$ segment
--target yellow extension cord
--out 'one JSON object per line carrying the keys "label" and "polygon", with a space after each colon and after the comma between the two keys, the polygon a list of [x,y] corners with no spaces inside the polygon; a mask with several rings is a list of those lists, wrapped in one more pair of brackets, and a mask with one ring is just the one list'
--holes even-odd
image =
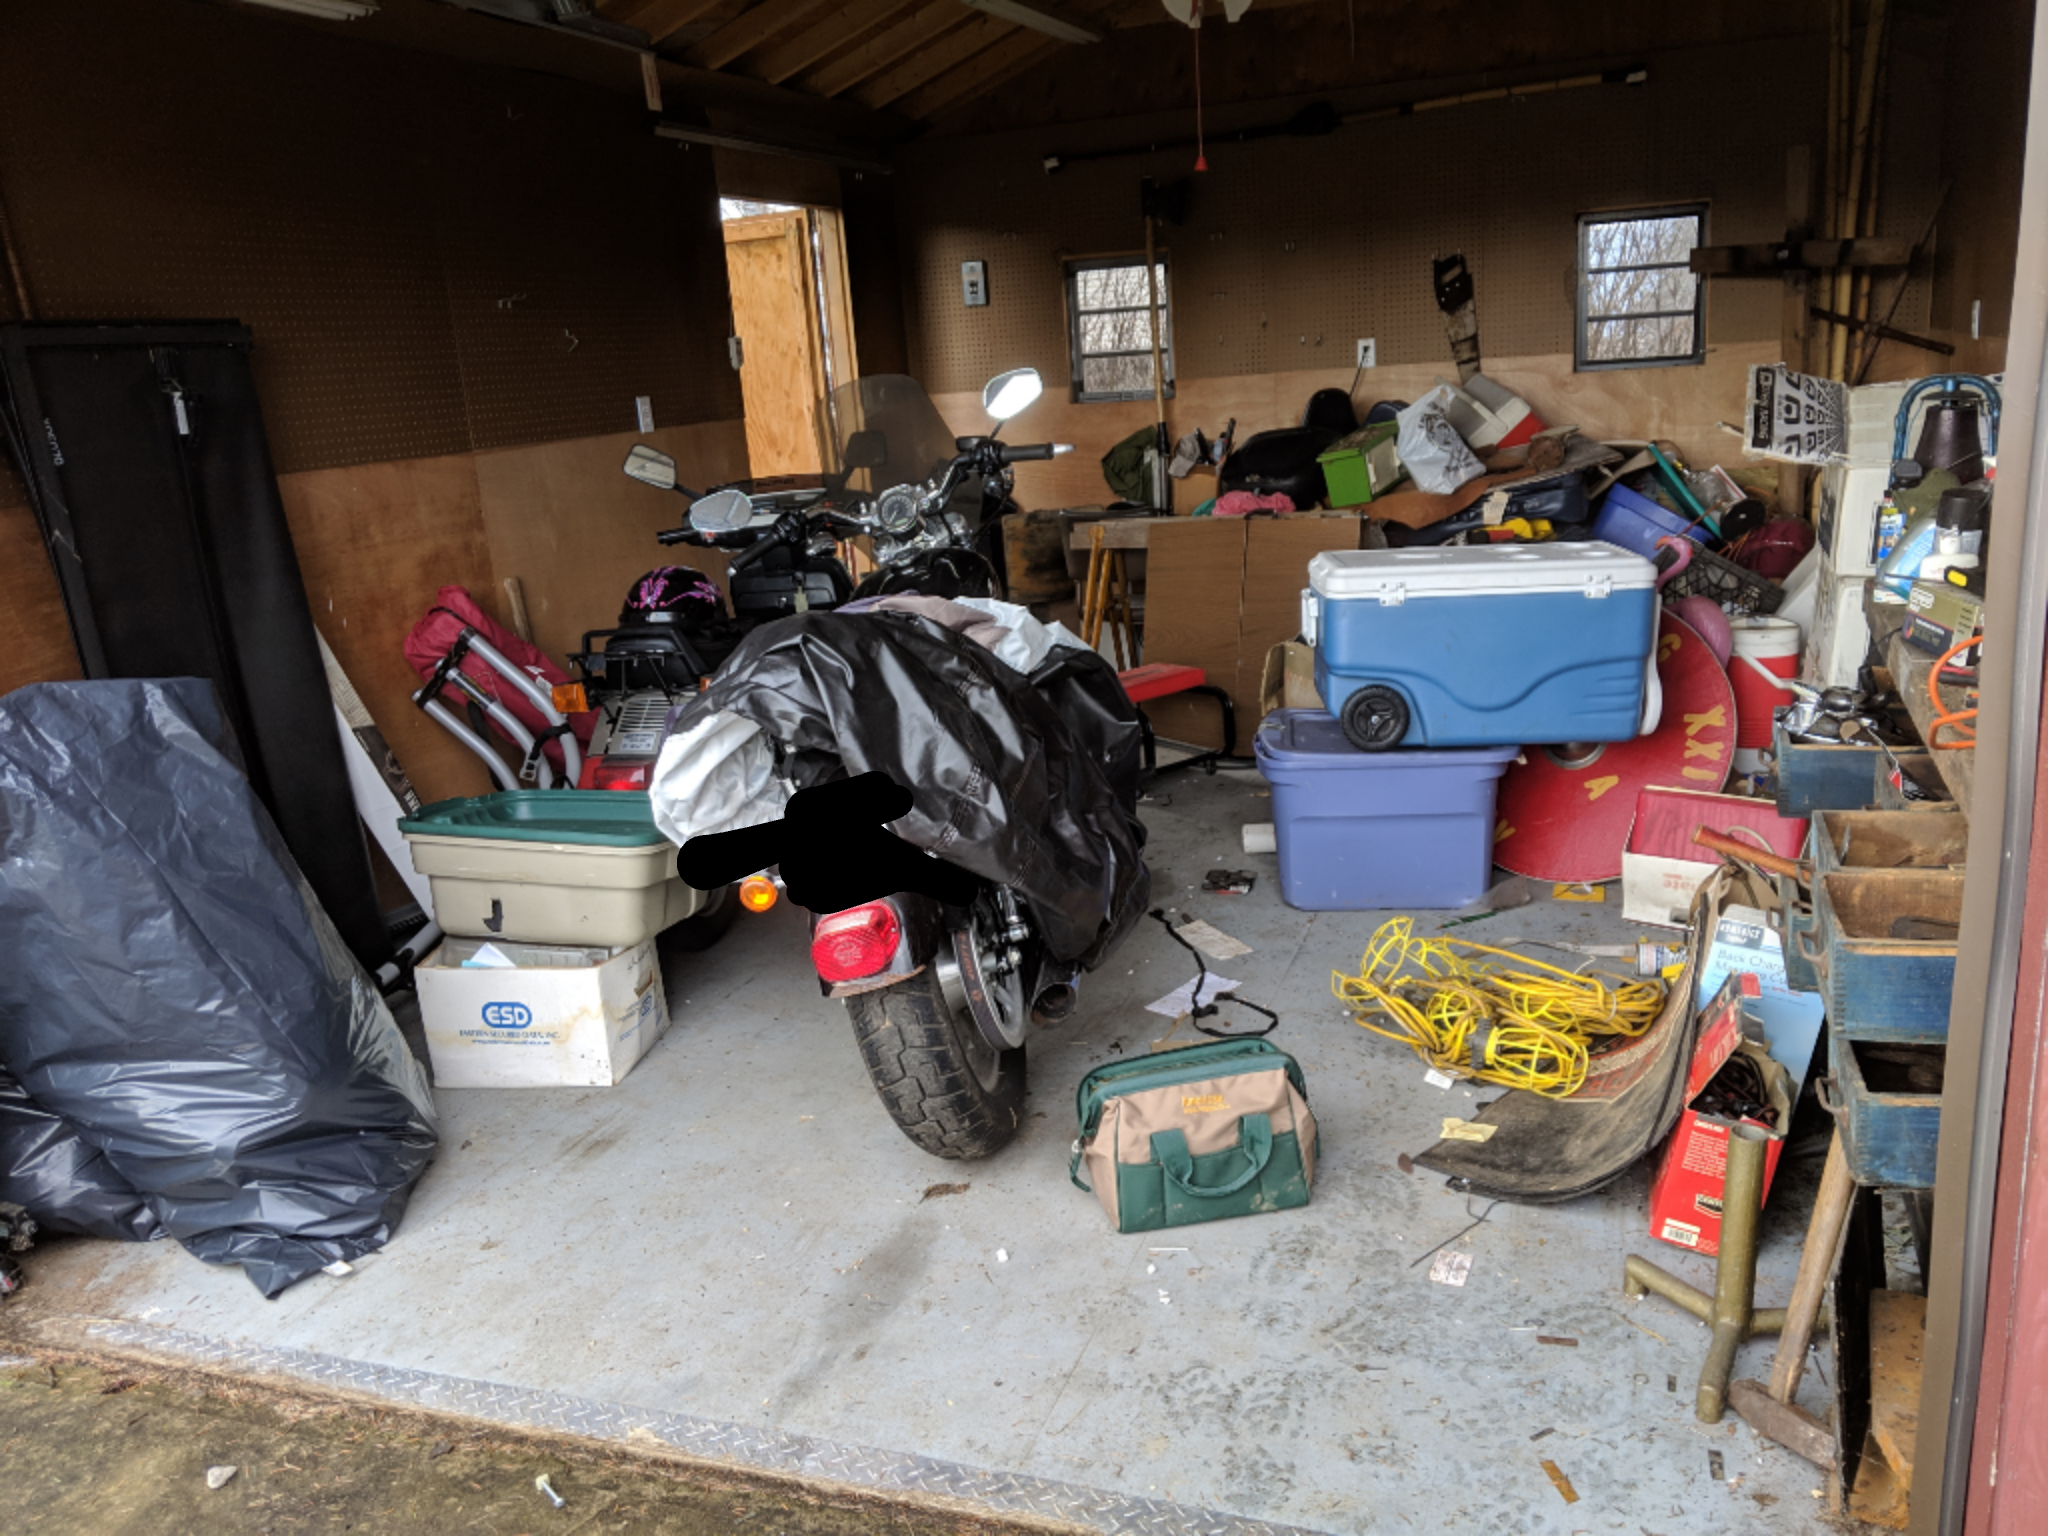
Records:
{"label": "yellow extension cord", "polygon": [[1354,1020],[1363,1027],[1410,1046],[1424,1061],[1443,1073],[1560,1098],[1576,1092],[1585,1082],[1591,1042],[1600,1037],[1641,1035],[1661,1010],[1665,993],[1660,983],[1568,971],[1506,950],[1462,940],[1416,937],[1411,919],[1393,918],[1374,932],[1356,975],[1332,971],[1332,993],[1355,1009]]}

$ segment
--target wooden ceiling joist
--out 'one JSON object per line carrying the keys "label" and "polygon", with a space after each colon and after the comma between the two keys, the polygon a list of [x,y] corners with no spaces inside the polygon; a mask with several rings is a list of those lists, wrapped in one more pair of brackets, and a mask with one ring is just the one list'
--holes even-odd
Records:
{"label": "wooden ceiling joist", "polygon": [[761,0],[700,41],[689,53],[692,62],[709,69],[721,69],[743,55],[771,41],[821,7],[827,0]]}
{"label": "wooden ceiling joist", "polygon": [[956,0],[929,0],[901,20],[793,82],[798,89],[834,98],[885,70],[976,15]]}
{"label": "wooden ceiling joist", "polygon": [[948,71],[896,101],[895,110],[918,121],[928,121],[953,104],[1035,64],[1066,45],[1037,32],[1021,28],[973,56],[960,68]]}
{"label": "wooden ceiling joist", "polygon": [[724,0],[642,0],[638,5],[615,4],[601,7],[601,13],[612,19],[645,31],[654,45],[716,10]]}
{"label": "wooden ceiling joist", "polygon": [[748,71],[771,84],[780,84],[859,39],[863,34],[910,7],[917,0],[853,0],[820,17],[792,37],[766,51],[753,61]]}
{"label": "wooden ceiling joist", "polygon": [[961,65],[993,43],[1019,29],[1012,23],[977,12],[966,26],[947,32],[943,37],[857,87],[852,93],[855,100],[871,108],[882,108]]}

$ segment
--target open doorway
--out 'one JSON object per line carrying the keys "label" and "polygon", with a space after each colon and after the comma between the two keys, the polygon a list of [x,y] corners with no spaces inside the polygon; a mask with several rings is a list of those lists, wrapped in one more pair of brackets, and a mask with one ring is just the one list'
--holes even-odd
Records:
{"label": "open doorway", "polygon": [[858,376],[848,295],[842,219],[835,209],[721,198],[721,209],[735,332],[742,348],[740,369],[750,463],[754,477],[819,473],[827,461],[818,402],[832,389]]}

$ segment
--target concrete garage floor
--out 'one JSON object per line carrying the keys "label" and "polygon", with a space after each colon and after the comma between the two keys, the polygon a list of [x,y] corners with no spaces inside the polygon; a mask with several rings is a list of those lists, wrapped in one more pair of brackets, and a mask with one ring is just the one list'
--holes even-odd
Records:
{"label": "concrete garage floor", "polygon": [[[1273,858],[1239,853],[1239,825],[1271,816],[1255,773],[1169,776],[1148,807],[1157,900],[1206,918],[1256,951],[1220,968],[1283,1017],[1273,1040],[1302,1059],[1324,1139],[1313,1203],[1305,1211],[1125,1237],[1066,1178],[1076,1082],[1088,1068],[1166,1032],[1142,1006],[1191,976],[1189,957],[1149,923],[1086,985],[1076,1023],[1031,1045],[1031,1119],[1019,1142],[985,1164],[941,1164],[903,1140],[868,1086],[840,1007],[818,998],[795,910],[742,921],[717,949],[669,962],[673,1031],[621,1086],[607,1090],[442,1092],[445,1143],[394,1243],[343,1279],[316,1277],[266,1304],[237,1272],[204,1267],[170,1244],[53,1243],[33,1254],[32,1284],[6,1316],[29,1337],[139,1352],[817,1478],[1065,1519],[1094,1529],[1703,1533],[1828,1530],[1816,1470],[1739,1424],[1698,1425],[1691,1406],[1706,1330],[1658,1299],[1622,1300],[1622,1257],[1638,1250],[1705,1288],[1712,1264],[1647,1237],[1645,1167],[1597,1197],[1549,1209],[1503,1205],[1456,1245],[1475,1259],[1464,1289],[1433,1283],[1414,1261],[1469,1222],[1465,1199],[1396,1160],[1431,1144],[1442,1116],[1472,1111],[1473,1090],[1432,1088],[1408,1051],[1354,1026],[1327,991],[1332,966],[1352,968],[1379,914],[1298,914],[1280,902]],[[1766,1215],[1759,1302],[1787,1296],[1820,1160],[1788,1157]],[[1611,943],[1633,935],[1613,909],[1538,900],[1462,932],[1494,942],[1517,935]],[[1262,871],[1249,897],[1203,897],[1193,886],[1217,864]],[[1834,1366],[1823,1349],[1801,1401],[1825,1415]],[[1747,1344],[1737,1374],[1765,1375],[1773,1341]],[[1552,1485],[1544,1460],[1567,1476],[1577,1503]]]}

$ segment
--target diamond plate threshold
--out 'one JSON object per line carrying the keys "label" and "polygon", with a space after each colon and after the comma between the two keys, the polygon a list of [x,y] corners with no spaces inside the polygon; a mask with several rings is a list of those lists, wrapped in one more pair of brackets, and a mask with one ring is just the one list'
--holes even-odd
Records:
{"label": "diamond plate threshold", "polygon": [[1110,1536],[1319,1536],[1304,1528],[1017,1474],[991,1471],[922,1455],[840,1444],[820,1438],[400,1367],[363,1362],[309,1350],[224,1342],[193,1333],[125,1321],[75,1318],[44,1322],[33,1329],[56,1343],[130,1353],[196,1369],[316,1387],[321,1390],[514,1428],[556,1433],[644,1450],[663,1449],[706,1462],[896,1498],[946,1500],[988,1514],[1061,1522]]}

